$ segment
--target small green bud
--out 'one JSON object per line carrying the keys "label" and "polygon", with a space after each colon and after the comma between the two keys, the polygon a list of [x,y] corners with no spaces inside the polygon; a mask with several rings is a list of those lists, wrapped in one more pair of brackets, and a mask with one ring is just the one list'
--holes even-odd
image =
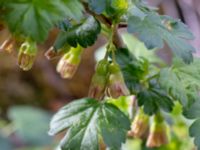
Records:
{"label": "small green bud", "polygon": [[92,78],[91,84],[89,90],[88,96],[92,98],[99,99],[99,100],[103,98],[106,87],[108,76],[108,70],[109,62],[106,60],[104,59],[102,60],[97,64],[96,71]]}
{"label": "small green bud", "polygon": [[65,54],[63,56],[59,61],[57,67],[57,72],[60,73],[61,77],[64,78],[69,79],[73,77],[80,63],[82,51],[83,50],[81,46],[78,45],[76,48],[73,47]]}
{"label": "small green bud", "polygon": [[18,54],[18,63],[19,67],[25,71],[27,71],[31,69],[35,60],[37,52],[37,47],[36,42],[31,40],[29,40],[25,41],[21,46]]}
{"label": "small green bud", "polygon": [[126,96],[130,94],[130,93],[124,81],[123,75],[118,64],[114,63],[112,63],[111,65],[110,63],[109,70],[110,74],[108,84],[108,95],[114,98],[118,98],[120,96]]}
{"label": "small green bud", "polygon": [[159,116],[155,115],[157,116],[154,116],[154,120],[151,126],[149,135],[147,141],[146,145],[151,148],[155,147],[159,147],[163,145],[168,144],[169,140],[168,133],[167,135],[167,130],[168,130],[166,122],[162,119],[160,115]]}
{"label": "small green bud", "polygon": [[146,131],[147,132],[149,128],[149,116],[144,113],[142,109],[140,109],[138,113],[135,117],[131,127],[131,132],[133,137],[140,138],[145,135]]}

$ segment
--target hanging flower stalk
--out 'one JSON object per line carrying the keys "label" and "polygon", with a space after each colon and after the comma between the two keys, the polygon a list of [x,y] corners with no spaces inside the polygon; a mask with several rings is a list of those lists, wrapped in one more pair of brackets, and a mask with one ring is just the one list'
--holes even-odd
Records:
{"label": "hanging flower stalk", "polygon": [[36,42],[30,39],[28,39],[21,45],[18,55],[18,63],[19,67],[25,71],[27,71],[31,69],[35,60],[38,49],[37,48]]}
{"label": "hanging flower stalk", "polygon": [[72,47],[67,53],[65,53],[59,61],[57,67],[57,72],[60,73],[61,77],[67,79],[71,79],[74,75],[75,74],[80,63],[82,51],[83,49],[79,44],[76,48]]}

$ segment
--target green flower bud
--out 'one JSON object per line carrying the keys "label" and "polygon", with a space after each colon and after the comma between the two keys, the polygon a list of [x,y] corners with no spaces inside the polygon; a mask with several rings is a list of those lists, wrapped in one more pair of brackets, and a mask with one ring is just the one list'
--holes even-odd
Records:
{"label": "green flower bud", "polygon": [[92,78],[91,84],[89,90],[88,96],[92,98],[98,99],[102,99],[103,98],[106,87],[108,75],[108,70],[109,62],[106,60],[104,59],[102,60],[97,64],[96,71]]}
{"label": "green flower bud", "polygon": [[80,63],[82,51],[83,50],[81,46],[78,45],[76,48],[73,47],[65,54],[63,56],[59,61],[57,67],[57,72],[60,73],[61,77],[64,78],[69,79],[73,77]]}
{"label": "green flower bud", "polygon": [[163,145],[168,144],[169,140],[169,138],[167,134],[167,129],[168,131],[167,125],[166,123],[160,115],[156,115],[155,117],[154,115],[154,120],[151,126],[149,135],[147,141],[146,145],[148,146],[146,147],[159,147]]}
{"label": "green flower bud", "polygon": [[133,137],[139,138],[143,137],[148,130],[149,128],[149,116],[144,113],[142,109],[140,109],[138,113],[135,117],[131,127],[131,132]]}
{"label": "green flower bud", "polygon": [[25,41],[21,46],[18,54],[18,64],[22,70],[23,69],[25,71],[27,71],[31,69],[35,60],[37,52],[37,47],[36,42],[31,40],[29,40]]}
{"label": "green flower bud", "polygon": [[118,64],[114,63],[112,63],[111,65],[110,63],[109,70],[110,74],[108,84],[108,95],[114,98],[118,98],[120,96],[126,96],[130,94],[128,89],[124,81],[123,75]]}

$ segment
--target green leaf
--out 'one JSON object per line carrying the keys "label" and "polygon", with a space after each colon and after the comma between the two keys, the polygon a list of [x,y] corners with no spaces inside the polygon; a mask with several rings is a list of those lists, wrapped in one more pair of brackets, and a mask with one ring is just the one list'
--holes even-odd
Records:
{"label": "green leaf", "polygon": [[127,131],[128,130],[130,129],[130,124],[128,118],[115,106],[111,104],[107,103],[106,103],[100,108],[99,127],[105,143],[109,148],[116,150],[120,150],[121,148],[121,144],[124,143],[125,143]]}
{"label": "green leaf", "polygon": [[155,12],[153,11],[157,10],[157,8],[150,6],[149,6],[147,2],[139,0],[131,0],[133,1],[133,5],[129,8],[129,15],[132,16],[136,16],[143,20],[148,14],[148,13]]}
{"label": "green leaf", "polygon": [[193,63],[189,64],[190,65],[185,65],[184,63],[177,59],[175,59],[173,63],[174,67],[174,71],[182,82],[183,82],[184,86],[188,88],[193,88],[197,90],[199,90],[200,88],[200,75],[199,77],[200,71],[200,60],[199,58],[195,58],[197,59],[194,59]]}
{"label": "green leaf", "polygon": [[126,84],[131,92],[131,93],[135,94],[139,91],[141,90],[142,86],[140,83],[140,80],[144,79],[144,78],[148,73],[148,69],[149,65],[147,61],[144,59],[138,60],[128,51],[130,50],[123,48],[125,49],[118,49],[116,52],[116,59],[123,73]]}
{"label": "green leaf", "polygon": [[151,115],[157,112],[159,108],[161,108],[165,111],[167,112],[171,112],[173,108],[174,104],[172,100],[166,93],[159,89],[160,90],[156,89],[152,88],[154,89],[144,90],[138,93],[137,97],[138,101],[138,105],[140,106],[144,106],[144,112],[150,115]]}
{"label": "green leaf", "polygon": [[104,13],[105,15],[106,13],[106,16],[112,17],[113,20],[116,16],[120,16],[125,13],[128,8],[128,0],[100,0],[102,1],[98,0],[88,0],[89,5],[91,10],[98,14]]}
{"label": "green leaf", "polygon": [[6,15],[4,19],[5,19],[11,31],[17,33],[23,34],[30,37],[35,40],[39,42],[43,41],[47,38],[49,30],[59,21],[63,20],[65,17],[77,19],[80,18],[81,13],[82,9],[79,10],[80,6],[80,2],[76,0],[50,0],[46,1],[36,0],[32,1],[28,0],[7,0],[9,1],[5,4],[5,8],[8,9],[8,13]]}
{"label": "green leaf", "polygon": [[101,14],[106,8],[106,1],[108,0],[88,0],[89,5],[92,11],[96,12],[97,14]]}
{"label": "green leaf", "polygon": [[196,100],[191,106],[187,107],[186,106],[183,110],[183,114],[186,118],[191,119],[193,119],[200,118],[200,99],[198,100]]}
{"label": "green leaf", "polygon": [[100,33],[101,27],[99,22],[93,17],[89,17],[82,23],[74,26],[65,31],[61,31],[54,44],[55,49],[58,50],[64,46],[67,43],[74,47],[76,47],[78,43],[79,44],[83,47],[85,47],[85,48],[94,44],[97,38],[99,33]]}
{"label": "green leaf", "polygon": [[140,40],[144,42],[147,47],[147,48],[151,49],[156,47],[158,48],[162,48],[164,44],[163,40],[167,43],[172,50],[175,55],[183,59],[185,63],[189,63],[192,62],[193,58],[192,53],[195,49],[185,40],[190,40],[194,38],[192,34],[185,25],[178,20],[175,20],[169,17],[165,16],[159,16],[158,14],[154,13],[150,13],[143,19],[139,18],[141,17],[133,16],[133,15],[129,17],[128,24],[128,32],[133,33],[137,33],[139,37]]}
{"label": "green leaf", "polygon": [[82,116],[85,118],[81,118],[79,123],[73,125],[68,131],[65,137],[61,142],[61,146],[62,150],[97,150],[99,149],[98,142],[98,134],[97,129],[96,122],[98,118],[98,111],[95,109],[93,109],[93,110],[89,112],[88,111],[86,116]]}
{"label": "green leaf", "polygon": [[90,111],[90,113],[94,111],[92,110],[95,109],[98,105],[97,101],[96,101],[92,99],[83,99],[81,100],[72,102],[67,105],[61,109],[60,110],[57,114],[55,114],[51,121],[50,126],[51,127],[49,133],[49,134],[53,135],[57,134],[57,133],[62,131],[67,128],[68,128],[74,124],[79,123],[82,117],[83,119]]}
{"label": "green leaf", "polygon": [[[75,21],[80,21],[82,17],[83,6],[82,5],[80,1],[81,0],[59,0],[62,2],[64,13],[66,17],[72,19],[70,18],[77,20]],[[62,8],[61,6],[60,9]]]}
{"label": "green leaf", "polygon": [[[98,141],[98,135],[101,134],[105,143],[106,143],[108,147],[113,148],[120,147],[123,142],[125,142],[127,130],[130,128],[130,123],[127,116],[125,116],[115,105],[104,102],[101,102],[88,98],[83,99],[72,102],[61,109],[53,118],[50,125],[50,134],[56,134],[61,131],[65,129],[69,128],[67,133],[61,142],[60,145],[63,150],[67,150],[71,149],[78,150],[99,150]],[[112,137],[113,138],[108,140],[108,137]]]}
{"label": "green leaf", "polygon": [[47,133],[48,129],[48,125],[51,115],[46,112],[37,108],[25,106],[15,106],[17,107],[12,107],[9,111],[9,117],[12,121],[17,130],[16,134],[27,144],[33,146],[40,146],[49,145],[51,142],[52,144],[52,139]]}
{"label": "green leaf", "polygon": [[158,81],[161,87],[162,88],[166,90],[171,96],[177,100],[179,100],[183,106],[186,106],[188,102],[186,90],[184,86],[177,76],[176,73],[174,73],[172,69],[168,68],[163,68],[165,69],[161,69],[159,76],[159,80]]}
{"label": "green leaf", "polygon": [[195,145],[199,148],[197,149],[200,149],[200,127],[199,129],[200,125],[200,119],[197,120],[190,126],[189,131],[191,137],[194,137],[194,141]]}

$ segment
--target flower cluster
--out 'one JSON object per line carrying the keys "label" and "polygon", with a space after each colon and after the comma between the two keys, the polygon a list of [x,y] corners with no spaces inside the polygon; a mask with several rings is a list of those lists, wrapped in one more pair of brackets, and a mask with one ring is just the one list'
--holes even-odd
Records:
{"label": "flower cluster", "polygon": [[[166,123],[160,113],[154,115],[153,121],[150,127],[149,127],[150,121],[149,120],[149,116],[145,114],[141,108],[140,109],[138,113],[135,117],[132,124],[131,129],[131,131],[129,131],[129,136],[135,137],[138,138],[145,138],[147,135],[147,139],[146,146],[150,148],[159,147],[163,145],[168,144],[169,140],[169,137],[167,133],[168,129],[168,127]],[[150,128],[150,132],[149,129],[149,128]]]}
{"label": "flower cluster", "polygon": [[89,90],[89,97],[95,98],[98,99],[102,99],[105,95],[106,94],[110,97],[117,98],[120,96],[124,96],[129,95],[129,91],[125,84],[124,79],[122,73],[118,64],[111,62],[113,63],[109,63],[107,60],[103,59],[97,65],[95,74],[93,75],[91,84]]}

